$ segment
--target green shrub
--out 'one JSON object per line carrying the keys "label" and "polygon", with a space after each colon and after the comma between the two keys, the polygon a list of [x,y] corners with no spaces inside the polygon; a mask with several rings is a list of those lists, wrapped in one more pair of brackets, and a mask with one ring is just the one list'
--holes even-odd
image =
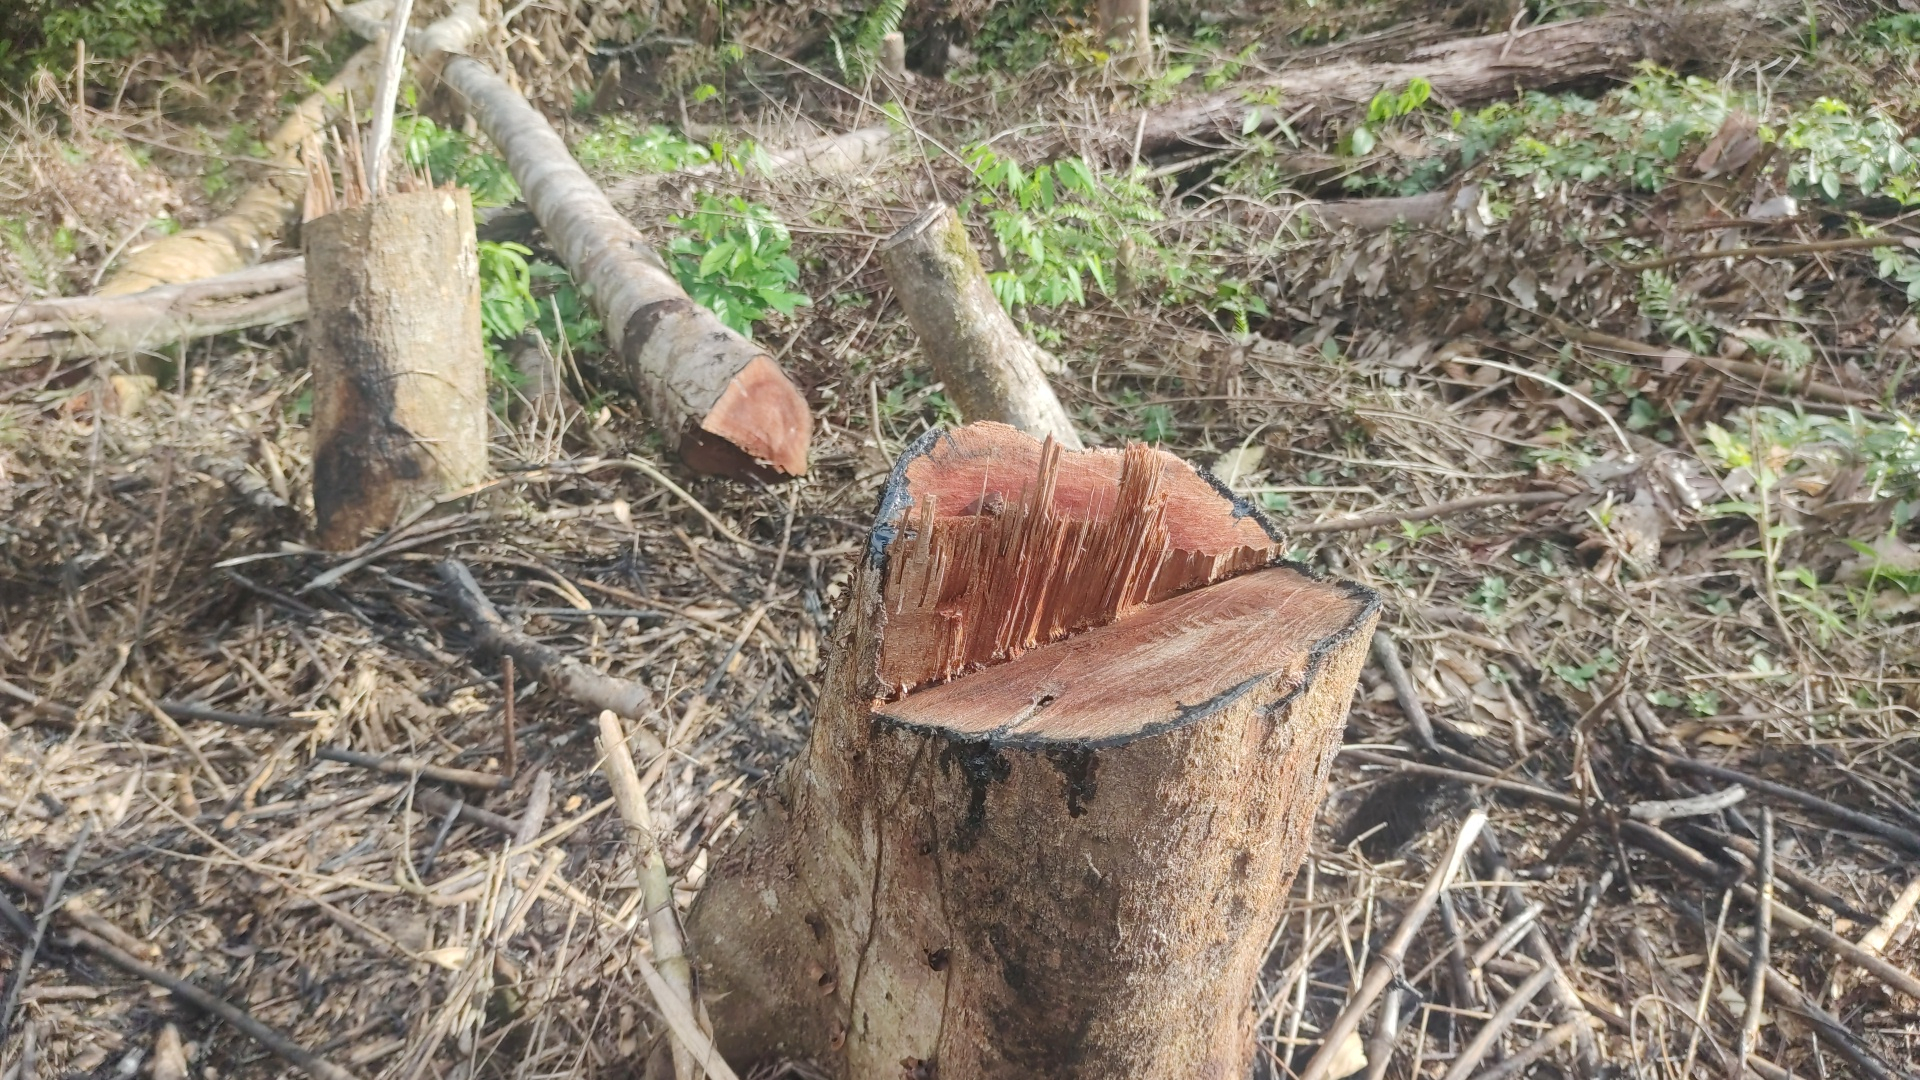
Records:
{"label": "green shrub", "polygon": [[694,300],[711,309],[727,326],[750,337],[753,324],[776,312],[790,316],[798,306],[811,304],[809,297],[792,289],[799,276],[799,267],[789,254],[791,235],[770,209],[735,196],[722,198],[704,193],[694,214],[672,220],[688,232],[673,239],[668,246],[669,263],[682,286]]}
{"label": "green shrub", "polygon": [[580,138],[571,149],[579,163],[590,171],[611,174],[675,171],[708,163],[715,158],[711,148],[690,141],[665,126],[653,125],[643,128],[626,117],[601,117],[595,130]]}
{"label": "green shrub", "polygon": [[0,0],[0,82],[17,83],[41,66],[62,73],[69,71],[83,40],[89,57],[109,60],[124,59],[145,48],[179,42],[201,34],[224,35],[246,26],[260,26],[278,10],[278,0]]}

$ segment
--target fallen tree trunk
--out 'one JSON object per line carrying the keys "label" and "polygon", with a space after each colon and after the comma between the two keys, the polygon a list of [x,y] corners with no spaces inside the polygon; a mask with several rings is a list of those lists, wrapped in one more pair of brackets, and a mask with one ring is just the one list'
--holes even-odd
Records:
{"label": "fallen tree trunk", "polygon": [[950,206],[935,202],[885,242],[879,252],[895,293],[932,363],[933,370],[967,421],[998,421],[1037,437],[1050,437],[1069,449],[1080,449],[1080,438],[1041,368],[1042,351],[1019,331],[993,292],[963,224]]}
{"label": "fallen tree trunk", "polygon": [[[423,61],[444,58],[438,77],[464,100],[476,122],[501,153],[558,255],[584,288],[605,323],[612,348],[625,362],[641,403],[685,463],[697,471],[737,477],[786,478],[806,473],[812,421],[804,397],[768,354],[692,300],[635,227],[619,213],[575,161],[550,123],[488,66],[469,57],[442,51],[429,30],[408,35],[408,49]],[[377,35],[369,10],[345,9],[342,19],[363,36]],[[442,23],[472,20],[472,8],[464,7]]]}
{"label": "fallen tree trunk", "polygon": [[131,253],[109,274],[94,295],[105,297],[136,293],[155,287],[200,280],[238,271],[252,265],[298,220],[309,174],[299,158],[302,145],[325,126],[350,99],[364,106],[379,58],[377,47],[367,46],[352,56],[329,82],[302,101],[265,142],[271,161],[268,174],[242,192],[232,209],[207,223],[159,240]]}
{"label": "fallen tree trunk", "polygon": [[1418,195],[1314,202],[1306,205],[1304,211],[1309,218],[1327,229],[1350,228],[1364,232],[1386,229],[1399,225],[1426,227],[1446,226],[1455,213],[1472,213],[1480,199],[1479,185],[1470,184],[1457,188],[1440,189]]}
{"label": "fallen tree trunk", "polygon": [[60,361],[85,357],[133,353],[180,341],[241,330],[283,325],[305,319],[308,313],[305,261],[296,257],[216,277],[114,297],[67,297],[25,303],[0,314],[0,369],[46,360]]}
{"label": "fallen tree trunk", "polygon": [[[1310,124],[1318,127],[1362,111],[1380,90],[1398,91],[1416,77],[1430,82],[1433,100],[1451,107],[1508,96],[1519,90],[1562,86],[1605,75],[1623,73],[1642,60],[1672,61],[1711,54],[1714,41],[1725,41],[1729,29],[1748,27],[1761,12],[1761,3],[1738,0],[1657,14],[1640,11],[1576,19],[1420,47],[1398,63],[1371,63],[1350,59],[1284,71],[1273,79],[1231,86],[1220,91],[1119,117],[1097,137],[1093,149],[1108,157],[1125,158],[1137,143],[1144,157],[1174,152],[1184,147],[1212,147],[1252,131],[1275,131],[1284,119],[1312,106]],[[1248,100],[1257,91],[1277,92],[1281,105],[1253,104]],[[1075,152],[1074,140],[1062,137],[1053,154]]]}
{"label": "fallen tree trunk", "polygon": [[1379,606],[1372,592],[1353,584],[1320,581],[1277,561],[1280,547],[1254,514],[1181,461],[1148,447],[1070,453],[994,423],[927,435],[897,463],[840,623],[809,746],[747,829],[716,862],[689,916],[689,933],[722,1053],[739,1068],[784,1058],[806,1060],[841,1080],[933,1076],[1240,1080],[1251,1066],[1255,978],[1306,844]]}

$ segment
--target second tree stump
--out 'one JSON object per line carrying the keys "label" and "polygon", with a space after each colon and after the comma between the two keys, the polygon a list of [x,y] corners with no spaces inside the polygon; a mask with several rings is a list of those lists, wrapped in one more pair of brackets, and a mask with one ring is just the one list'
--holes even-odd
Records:
{"label": "second tree stump", "polygon": [[849,1080],[913,1077],[1124,1077],[1147,1080],[1245,1077],[1252,1058],[1254,980],[1306,846],[1377,612],[1377,597],[1355,584],[1323,581],[1277,559],[1278,546],[1250,510],[1173,456],[1153,450],[1066,452],[999,424],[980,424],[923,438],[895,467],[843,614],[810,743],[742,836],[716,862],[690,917],[689,931],[722,1051],[737,1068],[792,1057]]}
{"label": "second tree stump", "polygon": [[352,548],[441,496],[485,478],[487,471],[488,410],[476,244],[469,194],[462,189],[431,189],[387,196],[317,218],[303,226],[310,304],[308,354],[313,380],[313,486],[318,540],[335,551]]}

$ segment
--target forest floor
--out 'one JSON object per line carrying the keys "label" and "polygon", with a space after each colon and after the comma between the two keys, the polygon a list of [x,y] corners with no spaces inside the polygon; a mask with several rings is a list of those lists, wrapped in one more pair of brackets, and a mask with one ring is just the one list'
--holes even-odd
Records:
{"label": "forest floor", "polygon": [[[309,549],[308,401],[299,327],[228,335],[138,358],[0,369],[0,893],[32,918],[50,878],[164,967],[361,1076],[450,1079],[638,1074],[660,1027],[628,955],[646,947],[635,874],[600,771],[589,711],[523,679],[512,695],[442,595],[436,563],[462,559],[509,621],[595,667],[648,684],[668,749],[648,794],[684,902],[765,784],[804,743],[834,613],[892,458],[926,428],[956,420],[874,258],[878,243],[931,199],[962,206],[1009,306],[1061,363],[1053,384],[1092,445],[1154,441],[1208,468],[1289,530],[1295,558],[1374,587],[1437,741],[1426,747],[1388,676],[1368,670],[1310,855],[1261,981],[1259,1076],[1297,1070],[1474,806],[1484,807],[1523,895],[1516,910],[1484,867],[1456,887],[1407,960],[1392,1077],[1441,1076],[1528,971],[1507,957],[1537,927],[1593,1024],[1600,1060],[1632,1077],[1727,1076],[1745,1008],[1755,839],[1771,814],[1778,897],[1817,927],[1795,934],[1776,916],[1770,963],[1857,1041],[1856,1061],[1775,996],[1764,1008],[1755,1054],[1798,1076],[1906,1075],[1920,1055],[1920,1000],[1837,956],[1835,938],[1920,971],[1920,599],[1919,254],[1911,207],[1920,196],[1920,17],[1853,7],[1745,21],[1708,55],[1493,101],[1441,101],[1415,86],[1165,155],[1048,152],[1053,132],[1106,132],[1124,112],[1315,65],[1400,58],[1424,42],[1564,21],[1587,8],[1444,12],[1257,5],[1217,22],[1169,8],[1152,75],[1129,76],[1095,47],[1081,12],[1027,3],[996,8],[947,76],[884,84],[857,51],[866,15],[816,27],[786,6],[741,10],[710,44],[582,45],[611,32],[536,8],[493,44],[643,231],[772,350],[807,393],[817,420],[811,474],[776,488],[692,477],[662,456],[565,274],[523,220],[499,161],[426,93],[404,127],[415,163],[505,209],[485,223],[489,329],[498,331],[496,482],[346,558]],[[253,170],[255,139],[348,45],[290,17],[287,25],[23,89],[0,158],[0,303],[88,290],[121,251],[222,210]],[[63,943],[55,921],[0,1047],[2,1076],[134,1076],[172,1023],[196,1078],[281,1075],[260,1043]],[[519,822],[536,790],[551,792],[532,851],[561,853],[552,888],[508,944],[490,931],[531,850],[447,812],[447,795]],[[892,121],[910,150],[846,171],[756,171],[754,151]],[[527,402],[510,337],[536,324],[567,360],[572,403]],[[1315,202],[1434,193],[1447,209],[1423,223],[1366,229],[1332,223]],[[324,747],[507,775],[510,787],[469,791],[318,757]],[[1567,1031],[1568,1002],[1546,993],[1520,1011],[1485,1066]],[[1664,820],[1656,801],[1726,795],[1662,826],[1679,851],[1650,852],[1632,823]],[[163,700],[255,717],[253,727],[168,717]],[[1555,1041],[1529,1075],[1573,1075],[1575,1041]],[[750,251],[732,271],[699,264],[726,242]],[[0,927],[0,963],[11,979],[24,938]]]}

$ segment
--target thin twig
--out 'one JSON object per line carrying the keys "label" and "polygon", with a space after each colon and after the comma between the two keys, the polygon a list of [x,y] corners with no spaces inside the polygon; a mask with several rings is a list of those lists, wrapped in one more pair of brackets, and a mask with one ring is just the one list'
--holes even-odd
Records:
{"label": "thin twig", "polygon": [[1354,995],[1338,1017],[1324,1030],[1321,1045],[1300,1075],[1298,1080],[1328,1080],[1329,1072],[1339,1048],[1352,1036],[1376,999],[1399,972],[1407,950],[1441,891],[1448,885],[1488,820],[1485,811],[1476,809],[1467,818],[1446,857],[1434,870],[1422,891],[1408,907],[1390,941],[1375,957]]}
{"label": "thin twig", "polygon": [[414,0],[395,0],[387,25],[379,74],[376,84],[366,158],[367,164],[368,193],[370,200],[377,200],[385,194],[386,164],[393,127],[393,120],[406,49],[406,32]]}
{"label": "thin twig", "polygon": [[113,966],[165,989],[175,996],[224,1021],[316,1080],[356,1080],[354,1074],[313,1053],[234,1005],[193,984],[147,964],[100,938],[83,930],[73,930],[66,937],[70,945],[87,950]]}
{"label": "thin twig", "polygon": [[[1770,965],[1765,969],[1768,994],[1777,999],[1782,1007],[1806,1019],[1819,1037],[1873,1080],[1913,1080],[1914,1073],[1897,1069],[1882,1058],[1839,1019],[1821,1008]],[[1744,972],[1751,963],[1751,954],[1730,937],[1722,945],[1723,961]]]}
{"label": "thin twig", "polygon": [[332,747],[322,747],[315,754],[319,759],[342,763],[390,775],[423,778],[483,790],[496,790],[507,786],[507,778],[494,774],[441,766],[402,756],[383,757]]}
{"label": "thin twig", "polygon": [[34,923],[33,932],[19,956],[6,994],[0,1001],[0,1047],[7,1042],[12,1015],[31,973],[35,957],[43,942],[61,898],[62,892],[92,831],[92,824],[91,819],[83,824],[79,834],[69,846],[60,869],[51,878],[42,899],[40,912]]}
{"label": "thin twig", "polygon": [[1920,834],[1868,814],[1855,811],[1826,799],[1728,767],[1706,763],[1693,758],[1648,746],[1643,750],[1665,765],[1741,784],[1755,791],[1789,801],[1824,814],[1882,838],[1913,854],[1920,854]]}
{"label": "thin twig", "polygon": [[1576,1035],[1581,1027],[1581,1021],[1568,1021],[1555,1026],[1535,1041],[1502,1062],[1477,1074],[1476,1080],[1506,1080],[1524,1075],[1527,1068]]}
{"label": "thin twig", "polygon": [[1759,866],[1758,899],[1752,955],[1750,959],[1742,1023],[1732,1061],[1729,1080],[1741,1080],[1742,1065],[1756,1047],[1765,997],[1766,975],[1769,966],[1774,889],[1774,820],[1772,809],[1763,810]]}
{"label": "thin twig", "polygon": [[509,626],[481,590],[468,568],[457,560],[446,560],[439,565],[439,575],[446,587],[446,597],[474,629],[474,644],[481,652],[513,656],[532,678],[540,679],[566,697],[598,709],[610,710],[623,717],[637,720],[646,714],[653,693],[641,683],[604,674]]}
{"label": "thin twig", "polygon": [[1486,494],[1464,497],[1406,511],[1390,511],[1346,516],[1322,521],[1287,526],[1288,531],[1298,534],[1314,534],[1362,530],[1449,516],[1480,508],[1511,505],[1532,506],[1564,502],[1571,497],[1566,493],[1554,491],[1536,491]]}
{"label": "thin twig", "polygon": [[[610,709],[599,716],[600,744],[604,772],[635,848],[636,870],[655,963],[675,999],[693,1016],[693,996],[691,966],[672,894],[672,887],[638,772],[635,767],[622,723]],[[676,1076],[691,1076],[695,1062],[690,1045],[676,1037],[674,1046]]]}
{"label": "thin twig", "polygon": [[1442,1080],[1465,1080],[1493,1046],[1495,1041],[1533,1000],[1556,977],[1557,973],[1552,967],[1542,966],[1521,983],[1460,1053]]}
{"label": "thin twig", "polygon": [[518,753],[515,717],[515,679],[514,660],[511,652],[501,656],[504,748],[503,755],[503,771],[511,783],[518,773]]}
{"label": "thin twig", "polygon": [[1684,252],[1657,258],[1617,264],[1614,269],[1627,272],[1637,272],[1693,262],[1723,259],[1775,258],[1799,255],[1884,248],[1913,248],[1920,245],[1920,237],[1853,237],[1785,244],[1752,246],[1717,250]]}

